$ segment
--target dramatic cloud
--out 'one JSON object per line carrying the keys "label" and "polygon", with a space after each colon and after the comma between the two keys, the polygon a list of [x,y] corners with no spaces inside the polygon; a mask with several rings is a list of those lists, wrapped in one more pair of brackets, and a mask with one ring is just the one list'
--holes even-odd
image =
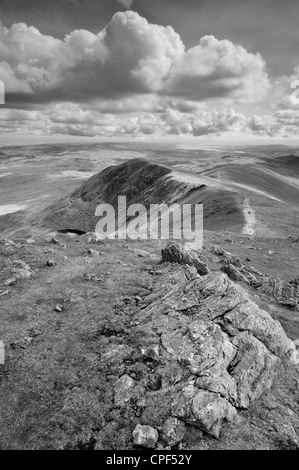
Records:
{"label": "dramatic cloud", "polygon": [[[16,133],[83,136],[89,137],[122,135],[135,136],[165,136],[170,135],[185,136],[255,136],[286,137],[298,134],[299,124],[299,106],[291,103],[291,82],[299,77],[299,68],[289,77],[279,77],[274,80],[269,79],[264,61],[260,54],[248,52],[244,47],[227,40],[219,40],[212,36],[203,36],[195,46],[187,50],[179,35],[170,27],[151,24],[134,11],[117,12],[106,27],[96,34],[86,30],[76,30],[66,36],[63,40],[42,34],[34,27],[19,23],[7,28],[0,23],[0,79],[4,82],[6,90],[6,108],[0,108],[0,126],[3,133]],[[255,110],[260,102],[260,115],[251,115],[243,110]],[[265,101],[271,114],[261,111]],[[121,1],[124,7],[129,9],[131,2]]]}
{"label": "dramatic cloud", "polygon": [[180,96],[188,97],[195,100],[204,100],[208,98],[221,97],[233,97],[245,101],[256,101],[264,95],[268,91],[270,86],[263,59],[259,54],[253,54],[248,52],[242,47],[226,40],[219,41],[214,36],[206,36],[201,38],[198,46],[190,49],[184,54],[179,59],[175,65],[169,78],[166,89],[169,93]]}
{"label": "dramatic cloud", "polygon": [[35,27],[29,27],[24,24],[15,24],[10,29],[0,26],[0,73],[6,84],[8,102],[48,102],[62,100],[79,102],[110,97],[116,99],[133,94],[156,93],[162,95],[171,95],[198,101],[214,98],[235,98],[241,100],[257,100],[268,90],[269,84],[264,63],[260,55],[247,52],[244,48],[225,40],[219,41],[212,36],[206,36],[201,39],[199,45],[187,51],[179,35],[169,26],[165,27],[151,24],[135,12],[117,12],[105,29],[97,34],[84,30],[77,30],[66,36],[64,41],[43,35]]}

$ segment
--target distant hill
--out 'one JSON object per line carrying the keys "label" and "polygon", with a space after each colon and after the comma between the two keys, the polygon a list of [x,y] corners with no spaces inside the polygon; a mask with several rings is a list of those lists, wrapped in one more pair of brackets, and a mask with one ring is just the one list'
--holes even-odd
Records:
{"label": "distant hill", "polygon": [[299,156],[291,154],[289,155],[277,157],[273,159],[267,159],[267,164],[276,171],[282,174],[289,176],[294,176],[299,177]]}
{"label": "distant hill", "polygon": [[204,204],[204,221],[206,229],[229,229],[233,231],[240,231],[244,223],[244,219],[237,191],[231,191],[224,188],[212,179],[191,176],[187,174],[172,171],[165,166],[156,164],[142,159],[134,159],[116,166],[109,167],[93,176],[70,194],[46,208],[32,221],[34,225],[56,230],[67,230],[94,231],[98,219],[95,215],[96,207],[102,203],[108,203],[117,208],[118,196],[127,196],[127,204],[140,203],[147,207],[151,204],[164,203],[168,204],[177,203]]}

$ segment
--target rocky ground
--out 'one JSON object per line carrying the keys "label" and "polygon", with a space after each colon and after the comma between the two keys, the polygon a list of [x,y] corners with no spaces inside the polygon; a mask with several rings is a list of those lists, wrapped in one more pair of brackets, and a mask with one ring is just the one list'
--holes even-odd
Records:
{"label": "rocky ground", "polygon": [[140,448],[181,449],[299,449],[299,376],[297,342],[299,334],[297,251],[299,246],[295,239],[263,239],[228,233],[205,233],[204,249],[199,253],[174,245],[167,246],[156,241],[121,241],[97,242],[92,235],[52,235],[26,239],[1,240],[0,247],[0,340],[5,343],[6,361],[0,368],[0,388],[3,405],[0,410],[0,449],[136,449]]}

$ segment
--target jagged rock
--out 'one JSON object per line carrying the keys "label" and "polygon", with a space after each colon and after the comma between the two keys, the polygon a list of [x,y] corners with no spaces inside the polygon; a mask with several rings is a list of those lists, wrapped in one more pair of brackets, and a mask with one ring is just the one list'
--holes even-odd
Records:
{"label": "jagged rock", "polygon": [[248,331],[263,343],[269,350],[271,352],[279,357],[288,357],[294,349],[294,344],[287,336],[279,322],[272,319],[272,317],[265,311],[260,309],[257,304],[248,299],[244,301],[222,317],[223,326],[226,328],[227,325],[233,327],[237,333],[240,331]]}
{"label": "jagged rock", "polygon": [[237,391],[237,385],[234,379],[228,372],[225,367],[221,364],[216,364],[207,370],[202,372],[200,376],[197,379],[195,383],[198,388],[207,390],[211,392],[218,393],[222,397],[227,399],[231,403],[236,406],[238,394]]}
{"label": "jagged rock", "polygon": [[217,363],[227,367],[235,356],[236,352],[235,348],[230,341],[227,335],[222,331],[220,327],[212,322],[198,320],[191,323],[188,327],[190,336],[196,348],[196,353],[189,359],[191,372],[194,374],[199,375],[212,367]]}
{"label": "jagged rock", "polygon": [[228,254],[228,252],[227,252],[221,248],[216,245],[215,246],[210,248],[211,253],[212,253],[218,256],[223,256],[224,254]]}
{"label": "jagged rock", "polygon": [[54,237],[52,237],[49,242],[50,243],[61,247],[65,247],[65,244],[63,243],[59,240]]}
{"label": "jagged rock", "polygon": [[232,421],[237,413],[235,408],[225,399],[218,394],[203,390],[199,390],[191,384],[182,391],[173,407],[173,415],[189,424],[199,428],[217,438],[219,437],[221,428],[224,421]]}
{"label": "jagged rock", "polygon": [[114,387],[114,402],[116,406],[122,406],[124,405],[131,399],[133,390],[135,385],[135,381],[128,375],[124,375],[121,377],[115,382]]}
{"label": "jagged rock", "polygon": [[195,250],[186,249],[183,245],[179,243],[169,242],[166,247],[167,248],[162,249],[162,262],[169,262],[181,264],[185,264],[190,266],[194,266],[199,274],[202,275],[208,274],[210,271],[206,264],[200,257],[199,253]]}
{"label": "jagged rock", "polygon": [[191,340],[187,334],[187,331],[172,331],[168,332],[164,332],[161,337],[162,347],[179,362],[185,363],[189,363],[196,352],[196,350]]}
{"label": "jagged rock", "polygon": [[55,261],[51,259],[47,261],[47,266],[49,266],[50,267],[55,265]]}
{"label": "jagged rock", "polygon": [[299,302],[299,289],[298,285],[290,282],[286,282],[278,279],[266,278],[261,286],[258,291],[276,299],[280,302],[289,301],[290,299],[295,300]]}
{"label": "jagged rock", "polygon": [[[287,359],[294,363],[299,361],[298,351],[291,340],[287,337],[279,323],[273,320],[267,312],[262,310],[252,300],[250,295],[241,286],[230,280],[225,273],[213,272],[203,276],[196,276],[190,280],[184,272],[191,268],[187,265],[183,269],[177,266],[169,270],[169,277],[156,296],[152,294],[143,300],[146,306],[137,316],[142,321],[147,321],[147,329],[152,328],[161,338],[162,364],[167,360],[167,366],[160,366],[159,373],[162,377],[162,388],[181,383],[185,391],[173,400],[177,405],[174,416],[215,436],[219,435],[222,422],[232,417],[238,408],[246,408],[272,386],[280,361]],[[166,378],[171,362],[172,368],[176,362],[176,378]],[[210,407],[213,424],[206,422],[205,408]],[[188,391],[191,383],[194,394],[187,399]],[[198,392],[197,406],[194,412],[193,399]],[[188,370],[190,380],[185,378]]]}
{"label": "jagged rock", "polygon": [[222,296],[227,292],[228,287],[233,285],[226,275],[218,272],[212,273],[197,280],[197,286],[200,291],[201,296],[205,298],[210,296],[215,293]]}
{"label": "jagged rock", "polygon": [[162,429],[162,439],[164,440],[165,444],[171,447],[175,446],[176,445],[182,441],[185,435],[186,431],[186,426],[184,422],[174,417],[169,417],[164,423]]}
{"label": "jagged rock", "polygon": [[248,408],[250,402],[256,400],[263,392],[271,387],[279,360],[274,354],[271,354],[263,344],[253,336],[247,332],[242,332],[233,339],[233,343],[237,348],[237,354],[230,367],[230,373],[236,384],[238,397],[236,403],[239,408]]}
{"label": "jagged rock", "polygon": [[234,265],[230,264],[229,264],[222,267],[222,271],[226,273],[230,278],[231,279],[238,282],[244,282],[249,284],[250,283],[246,277],[246,276],[241,273]]}
{"label": "jagged rock", "polygon": [[135,427],[135,428],[133,432],[133,441],[134,445],[139,446],[150,448],[155,448],[159,436],[157,430],[150,426],[145,425],[143,426],[139,424]]}

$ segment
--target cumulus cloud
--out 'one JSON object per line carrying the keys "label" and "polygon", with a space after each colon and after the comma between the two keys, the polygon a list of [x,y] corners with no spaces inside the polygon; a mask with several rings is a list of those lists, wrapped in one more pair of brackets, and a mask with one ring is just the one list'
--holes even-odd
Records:
{"label": "cumulus cloud", "polygon": [[[76,30],[67,35],[63,40],[42,34],[34,27],[19,23],[7,28],[0,23],[0,79],[6,84],[6,108],[0,108],[0,122],[1,132],[87,136],[144,135],[166,136],[247,135],[281,137],[299,134],[299,107],[291,103],[291,82],[299,77],[299,68],[289,77],[281,77],[270,83],[265,63],[260,54],[248,52],[244,47],[227,40],[219,40],[213,36],[203,36],[195,47],[187,49],[182,40],[172,27],[151,24],[134,11],[117,12],[107,26],[96,34],[86,30]],[[267,93],[271,97],[272,114],[249,116],[238,111],[245,105],[260,102]],[[122,1],[122,5],[127,8],[131,2]]]}
{"label": "cumulus cloud", "polygon": [[225,40],[220,41],[212,36],[205,36],[200,40],[199,45],[187,50],[180,37],[172,27],[151,24],[135,12],[117,12],[108,25],[97,34],[84,30],[76,30],[69,34],[62,40],[41,34],[37,29],[21,23],[8,28],[0,25],[0,73],[7,85],[7,99],[11,102],[48,102],[60,100],[80,102],[100,98],[108,98],[117,99],[134,94],[156,93],[160,95],[181,97],[185,99],[199,101],[214,98],[234,98],[240,100],[256,100],[268,90],[269,84],[264,62],[260,55],[247,52],[244,48]]}
{"label": "cumulus cloud", "polygon": [[205,36],[200,39],[199,45],[190,49],[178,59],[167,82],[166,91],[171,94],[187,97],[198,101],[218,97],[233,97],[243,101],[256,101],[264,95],[269,90],[270,86],[269,80],[265,68],[265,62],[259,54],[255,54],[249,53],[246,49],[227,40],[218,40],[213,36]]}
{"label": "cumulus cloud", "polygon": [[137,114],[127,113],[115,114],[103,113],[96,110],[82,109],[80,105],[72,103],[50,105],[47,111],[0,110],[0,125],[15,132],[20,128],[26,129],[28,133],[35,133],[38,128],[51,134],[87,136],[89,137],[106,135],[110,136],[117,135],[126,135],[135,136],[148,135],[162,136],[173,135],[182,136],[187,135],[192,136],[221,135],[228,132],[233,134],[243,130],[246,126],[246,117],[233,109],[225,108],[218,111],[203,108],[194,113],[188,113],[166,107],[161,113],[142,112]]}

